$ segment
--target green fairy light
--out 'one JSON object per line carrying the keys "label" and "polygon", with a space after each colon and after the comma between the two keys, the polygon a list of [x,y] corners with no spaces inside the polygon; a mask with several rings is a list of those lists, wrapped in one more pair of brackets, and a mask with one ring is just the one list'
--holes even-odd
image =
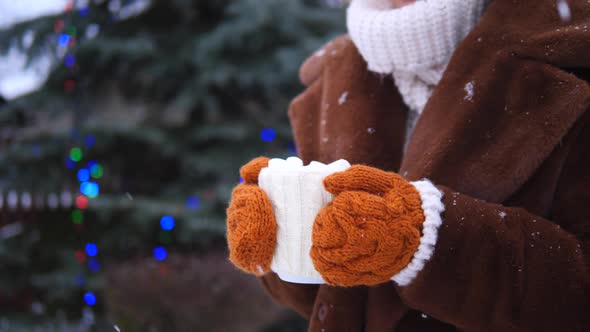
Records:
{"label": "green fairy light", "polygon": [[102,166],[98,164],[93,164],[90,169],[91,175],[92,178],[96,179],[100,179],[103,175],[103,168]]}
{"label": "green fairy light", "polygon": [[81,149],[76,147],[77,148],[72,148],[70,151],[70,159],[75,162],[78,162],[83,159],[82,158],[83,156],[82,151]]}
{"label": "green fairy light", "polygon": [[76,36],[77,30],[75,26],[72,26],[68,27],[66,31],[68,35],[72,36]]}
{"label": "green fairy light", "polygon": [[74,224],[81,224],[83,221],[83,214],[81,210],[77,209],[73,211],[72,211],[71,215],[72,221]]}

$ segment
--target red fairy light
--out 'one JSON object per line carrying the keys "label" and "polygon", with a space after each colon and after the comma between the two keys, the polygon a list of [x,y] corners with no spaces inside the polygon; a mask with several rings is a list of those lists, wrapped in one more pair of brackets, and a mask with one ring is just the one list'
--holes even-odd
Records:
{"label": "red fairy light", "polygon": [[76,207],[82,210],[87,208],[88,206],[88,200],[86,196],[80,195],[76,198]]}
{"label": "red fairy light", "polygon": [[70,79],[69,79],[64,82],[64,88],[65,92],[70,93],[75,89],[75,84],[76,84],[74,80]]}
{"label": "red fairy light", "polygon": [[75,254],[76,258],[76,259],[79,263],[83,263],[86,262],[87,257],[84,251],[82,250],[76,250]]}
{"label": "red fairy light", "polygon": [[64,28],[65,24],[63,20],[61,19],[59,19],[55,21],[54,26],[54,32],[58,33],[62,31]]}

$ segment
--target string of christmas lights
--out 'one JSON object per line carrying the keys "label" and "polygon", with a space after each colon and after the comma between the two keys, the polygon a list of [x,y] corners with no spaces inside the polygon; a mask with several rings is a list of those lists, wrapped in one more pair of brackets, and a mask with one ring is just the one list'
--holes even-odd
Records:
{"label": "string of christmas lights", "polygon": [[[65,168],[74,171],[79,182],[79,191],[75,199],[75,208],[71,213],[71,220],[77,230],[81,232],[85,217],[84,213],[89,207],[91,201],[100,195],[100,186],[98,182],[104,175],[104,168],[102,164],[87,157],[91,149],[96,143],[96,137],[90,134],[85,134],[83,141],[83,146],[75,146],[70,149],[65,161]],[[63,65],[74,73],[70,78],[65,79],[63,84],[65,92],[75,98],[77,83],[74,76],[82,74],[72,49],[78,42],[78,30],[74,25],[67,26],[65,19],[57,19],[54,24],[54,30],[58,35],[57,41],[58,53],[63,56]],[[175,219],[169,215],[161,216],[159,239],[161,245],[155,246],[152,252],[154,259],[160,262],[165,262],[168,256],[166,246],[172,242],[172,233],[176,225]],[[86,243],[83,249],[79,249],[74,253],[77,260],[80,264],[85,264],[90,272],[99,272],[101,267],[99,260],[99,247],[94,243]],[[78,1],[78,6],[74,1],[70,1],[64,10],[65,14],[72,14],[76,7],[80,17],[88,16],[90,10],[87,1]],[[185,206],[192,211],[199,208],[201,204],[200,200],[195,196],[191,196],[186,199]],[[86,291],[83,298],[85,304],[92,307],[98,304],[98,298],[94,293]],[[269,142],[273,141],[277,135],[272,128],[264,128],[261,133],[262,140]],[[86,29],[85,39],[95,38],[99,31],[99,26],[91,23]],[[121,6],[115,1],[111,1],[108,8],[115,14]],[[80,275],[76,279],[76,285],[84,286],[84,276]],[[165,275],[168,267],[162,265],[160,272]],[[127,193],[131,200],[131,194]]]}
{"label": "string of christmas lights", "polygon": [[[100,186],[98,182],[104,175],[103,166],[98,162],[84,157],[96,143],[96,138],[90,134],[85,134],[83,141],[83,146],[75,146],[70,149],[65,161],[66,168],[75,171],[76,177],[79,182],[79,191],[76,195],[75,206],[71,213],[71,221],[78,232],[83,231],[84,213],[88,208],[91,200],[98,197],[100,193]],[[58,54],[63,55],[63,65],[72,72],[72,78],[81,73],[72,49],[78,42],[78,28],[73,25],[66,26],[64,19],[57,19],[54,24],[54,31],[59,34],[57,40]],[[87,242],[82,249],[76,250],[74,254],[78,262],[85,265],[91,273],[99,273],[101,266],[99,260],[99,248],[95,243]],[[88,1],[69,1],[64,10],[65,15],[72,14],[77,8],[78,16],[84,17],[88,15],[89,11]],[[83,302],[90,307],[97,305],[97,296],[91,291],[86,291],[83,296]],[[73,96],[76,88],[76,80],[68,77],[64,82],[64,91]],[[98,33],[98,25],[90,25],[86,32],[86,38],[94,38]],[[85,283],[84,275],[77,275],[75,282],[77,286],[84,287]],[[77,130],[73,130],[73,137],[77,136]]]}
{"label": "string of christmas lights", "polygon": [[[100,181],[105,173],[105,164],[91,159],[92,149],[96,143],[96,137],[91,134],[82,135],[78,130],[74,128],[72,137],[77,145],[68,147],[64,160],[65,168],[72,172],[79,186],[75,192],[67,190],[60,193],[41,194],[24,192],[20,194],[11,190],[6,197],[0,192],[0,209],[4,206],[15,208],[19,205],[26,209],[37,207],[55,209],[60,207],[71,210],[70,217],[74,229],[78,232],[83,232],[86,219],[86,212],[92,205],[93,200],[100,196],[101,192]],[[56,20],[53,27],[56,34],[57,53],[62,59],[61,64],[71,71],[72,75],[63,81],[63,91],[70,96],[74,104],[80,105],[77,101],[78,77],[83,74],[75,55],[74,48],[81,41],[97,37],[101,27],[95,24],[91,24],[86,27],[85,33],[81,33],[79,28],[69,23],[68,18],[64,17]],[[158,245],[154,246],[151,252],[154,260],[162,263],[160,271],[164,276],[167,272],[166,261],[168,257],[168,248],[172,241],[173,233],[177,228],[176,219],[171,215],[164,215],[159,219]],[[81,242],[78,249],[73,253],[77,261],[90,273],[98,273],[101,269],[100,249],[96,242]],[[86,289],[86,279],[84,274],[79,274],[74,281],[75,285],[83,289],[83,303],[90,307],[98,305],[100,300],[98,296],[91,289]],[[64,13],[70,15],[88,16],[90,9],[87,1],[72,1],[67,4]],[[274,128],[261,128],[259,135],[261,140],[268,143],[274,142],[278,136]],[[187,209],[193,210],[200,209],[201,201],[197,196],[189,196],[184,202]],[[22,225],[20,229],[3,227],[0,231],[0,236],[15,234],[22,231]],[[207,201],[212,200],[216,193],[211,191],[202,196]],[[289,145],[289,152],[295,153],[294,143]],[[131,194],[126,193],[130,200],[132,200]]]}

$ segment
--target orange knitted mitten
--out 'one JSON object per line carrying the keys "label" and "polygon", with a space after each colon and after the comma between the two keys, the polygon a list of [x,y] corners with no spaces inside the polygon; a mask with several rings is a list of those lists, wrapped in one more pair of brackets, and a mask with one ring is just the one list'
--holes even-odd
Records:
{"label": "orange knitted mitten", "polygon": [[267,167],[269,159],[260,157],[245,165],[240,171],[240,175],[244,179],[244,183],[237,186],[232,193],[232,199],[227,210],[227,237],[230,254],[230,260],[239,268],[248,273],[259,275],[269,272],[276,244],[277,227],[272,204],[265,192],[257,186],[258,176],[262,168]]}
{"label": "orange knitted mitten", "polygon": [[339,286],[374,285],[386,282],[409,264],[420,243],[422,227],[425,217],[421,206],[422,202],[419,193],[412,184],[399,175],[364,166],[354,166],[344,172],[337,173],[326,178],[323,183],[327,191],[335,195],[335,199],[318,214],[313,227],[311,256],[315,267],[328,284]]}

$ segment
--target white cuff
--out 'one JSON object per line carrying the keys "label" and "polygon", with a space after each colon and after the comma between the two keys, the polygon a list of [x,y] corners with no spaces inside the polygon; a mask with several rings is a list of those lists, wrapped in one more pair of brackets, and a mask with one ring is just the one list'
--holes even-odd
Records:
{"label": "white cuff", "polygon": [[429,180],[425,179],[421,181],[410,182],[417,189],[420,194],[422,202],[422,208],[424,212],[425,218],[423,225],[423,234],[418,248],[411,262],[402,270],[391,279],[400,286],[406,286],[410,284],[424,267],[433,255],[438,236],[438,230],[442,224],[442,220],[441,216],[445,209],[442,199],[443,194]]}

